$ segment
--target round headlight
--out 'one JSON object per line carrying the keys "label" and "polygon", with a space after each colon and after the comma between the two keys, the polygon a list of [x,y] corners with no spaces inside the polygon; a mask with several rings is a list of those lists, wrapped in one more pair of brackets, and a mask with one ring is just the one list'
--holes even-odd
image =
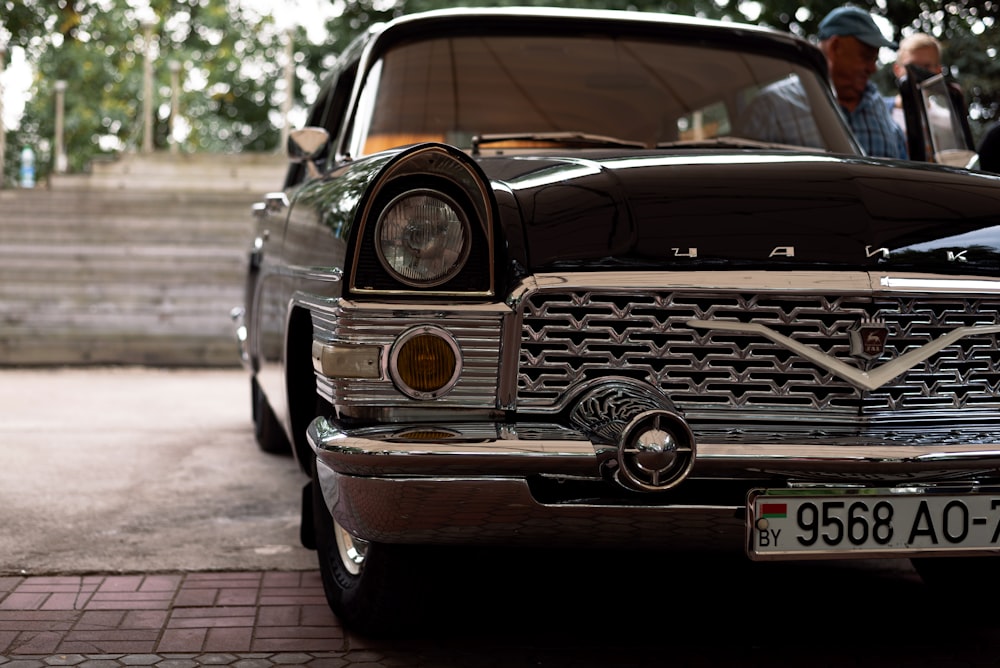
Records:
{"label": "round headlight", "polygon": [[470,247],[470,225],[460,207],[450,197],[431,189],[406,192],[392,200],[384,210],[376,225],[375,237],[378,256],[384,268],[400,281],[412,287],[429,287],[442,284],[456,275],[468,259]]}
{"label": "round headlight", "polygon": [[432,326],[422,326],[406,331],[394,344],[390,353],[389,371],[396,385],[404,394],[416,399],[433,399],[441,396],[451,390],[457,382],[461,368],[461,359],[459,346],[447,332],[440,328]]}

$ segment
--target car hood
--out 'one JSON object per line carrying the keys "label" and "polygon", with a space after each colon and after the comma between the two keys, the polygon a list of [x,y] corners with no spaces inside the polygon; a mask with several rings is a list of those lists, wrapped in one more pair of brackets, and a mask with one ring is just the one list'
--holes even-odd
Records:
{"label": "car hood", "polygon": [[915,163],[820,154],[816,153],[675,152],[486,158],[479,162],[493,182],[504,234],[513,260],[529,272],[602,268],[717,269],[728,266],[767,268],[886,268],[951,273],[996,274],[1000,269],[1000,179],[988,175]]}

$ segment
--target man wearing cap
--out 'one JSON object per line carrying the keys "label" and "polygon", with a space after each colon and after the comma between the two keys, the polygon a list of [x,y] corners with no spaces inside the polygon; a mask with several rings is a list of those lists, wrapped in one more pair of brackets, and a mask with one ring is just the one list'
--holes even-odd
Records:
{"label": "man wearing cap", "polygon": [[869,78],[877,71],[877,56],[880,47],[896,48],[895,44],[884,37],[868,12],[854,6],[847,5],[833,10],[819,24],[820,47],[826,57],[832,83],[839,103],[856,138],[869,155],[896,158],[907,158],[906,138],[902,131],[893,121],[878,90]]}

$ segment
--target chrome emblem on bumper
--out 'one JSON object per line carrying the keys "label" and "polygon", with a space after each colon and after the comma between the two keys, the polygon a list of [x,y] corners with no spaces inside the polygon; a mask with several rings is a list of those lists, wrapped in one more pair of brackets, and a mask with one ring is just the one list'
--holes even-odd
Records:
{"label": "chrome emblem on bumper", "polygon": [[654,387],[631,379],[611,378],[595,383],[581,391],[570,414],[570,422],[597,443],[615,444],[617,448],[616,460],[612,460],[615,481],[628,489],[640,491],[660,491],[672,488],[681,482],[693,468],[695,457],[695,438],[686,422],[665,397]]}
{"label": "chrome emblem on bumper", "polygon": [[687,425],[677,414],[655,410],[638,415],[623,432],[619,450],[619,464],[618,481],[628,488],[643,491],[659,491],[672,488],[683,481],[694,465],[695,457],[694,437]]}

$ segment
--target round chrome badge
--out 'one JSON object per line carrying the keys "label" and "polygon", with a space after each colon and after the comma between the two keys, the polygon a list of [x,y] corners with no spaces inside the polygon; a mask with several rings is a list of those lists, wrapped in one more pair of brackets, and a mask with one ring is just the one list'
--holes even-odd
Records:
{"label": "round chrome badge", "polygon": [[630,488],[647,491],[656,491],[672,488],[684,479],[694,465],[695,457],[694,437],[686,423],[675,414],[659,410],[654,410],[636,416],[622,434],[619,446],[619,481]]}

